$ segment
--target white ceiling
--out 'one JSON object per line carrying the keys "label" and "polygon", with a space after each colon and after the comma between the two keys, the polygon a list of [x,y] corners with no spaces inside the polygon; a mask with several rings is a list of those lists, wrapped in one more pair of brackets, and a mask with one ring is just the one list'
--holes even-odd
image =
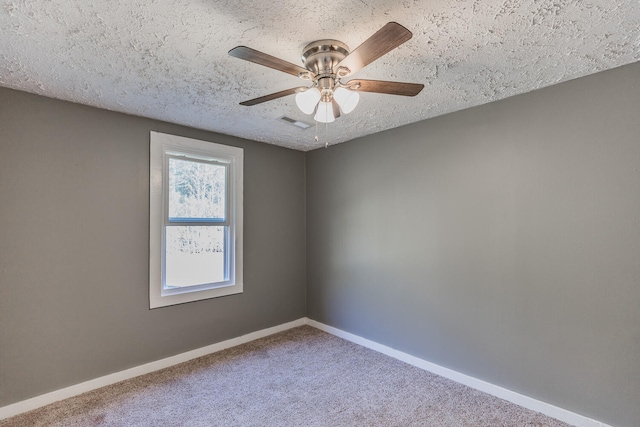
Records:
{"label": "white ceiling", "polygon": [[[492,101],[640,60],[640,0],[483,0],[327,0],[323,2],[224,0],[4,0],[0,9],[0,85],[42,95],[232,135],[305,151]],[[299,65],[302,48],[313,40],[331,38],[344,42],[353,50],[388,21],[396,21],[413,32],[413,38],[349,78],[394,80],[426,84],[425,89],[415,98],[365,93],[354,112],[318,129],[319,141],[315,142],[315,125],[304,131],[277,119],[284,116],[312,123],[313,119],[297,110],[292,96],[251,107],[239,106],[239,102],[305,84],[293,76],[231,57],[226,52],[242,44]]]}

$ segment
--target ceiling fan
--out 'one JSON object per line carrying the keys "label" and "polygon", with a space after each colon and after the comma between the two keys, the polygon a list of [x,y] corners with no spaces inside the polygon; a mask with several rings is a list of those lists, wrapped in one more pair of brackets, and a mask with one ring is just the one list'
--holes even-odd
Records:
{"label": "ceiling fan", "polygon": [[412,33],[400,24],[393,22],[389,22],[354,50],[350,52],[347,45],[337,40],[327,39],[312,42],[303,49],[302,58],[304,68],[245,46],[239,46],[229,50],[229,55],[290,74],[312,82],[311,86],[296,87],[242,102],[241,105],[251,106],[295,94],[296,103],[304,114],[315,114],[314,118],[317,122],[328,123],[332,122],[342,113],[347,114],[355,108],[359,100],[359,92],[371,92],[407,96],[415,96],[424,88],[423,84],[373,80],[354,79],[344,82],[342,80],[404,43],[412,37]]}

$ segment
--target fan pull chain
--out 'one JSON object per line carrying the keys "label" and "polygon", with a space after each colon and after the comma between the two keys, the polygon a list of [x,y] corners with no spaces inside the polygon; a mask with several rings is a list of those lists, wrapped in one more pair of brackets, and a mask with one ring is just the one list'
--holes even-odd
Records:
{"label": "fan pull chain", "polygon": [[325,148],[328,148],[328,123],[325,123]]}
{"label": "fan pull chain", "polygon": [[[324,124],[325,132],[325,148],[328,148],[328,123],[326,123]],[[315,136],[314,138],[315,142],[319,142],[318,127],[318,121],[315,121]]]}

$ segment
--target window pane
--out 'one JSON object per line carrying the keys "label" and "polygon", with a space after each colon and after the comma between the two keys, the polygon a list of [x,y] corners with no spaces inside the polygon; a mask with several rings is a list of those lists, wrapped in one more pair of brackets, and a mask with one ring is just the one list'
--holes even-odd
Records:
{"label": "window pane", "polygon": [[225,216],[226,167],[221,165],[181,159],[169,158],[169,220],[224,221]]}
{"label": "window pane", "polygon": [[166,278],[165,289],[183,287],[222,282],[227,279],[225,269],[225,227],[199,226],[168,226],[165,233],[166,239],[165,278]]}

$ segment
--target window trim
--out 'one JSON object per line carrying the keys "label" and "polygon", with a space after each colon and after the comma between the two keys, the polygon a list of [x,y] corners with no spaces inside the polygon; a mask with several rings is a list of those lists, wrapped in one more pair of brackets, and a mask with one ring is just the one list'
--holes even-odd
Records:
{"label": "window trim", "polygon": [[[236,294],[243,292],[243,149],[236,147],[151,131],[150,136],[150,164],[149,181],[150,185],[149,238],[149,295],[150,309]],[[167,195],[168,178],[164,172],[168,170],[168,157],[176,154],[197,160],[217,161],[228,165],[226,212],[229,229],[229,281],[222,284],[215,284],[192,286],[179,290],[164,290],[163,264],[164,252],[165,220],[168,216]],[[220,227],[226,225],[218,223]]]}

